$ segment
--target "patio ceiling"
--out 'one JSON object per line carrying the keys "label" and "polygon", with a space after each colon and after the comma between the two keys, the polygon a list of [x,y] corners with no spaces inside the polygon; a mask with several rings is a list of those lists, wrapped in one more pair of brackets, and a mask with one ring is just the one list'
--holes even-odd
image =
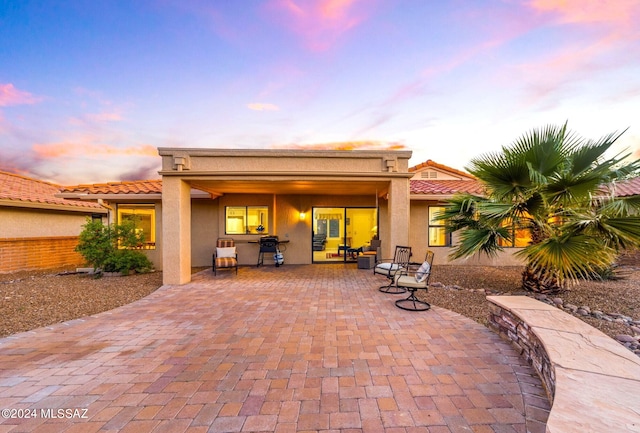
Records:
{"label": "patio ceiling", "polygon": [[356,180],[352,179],[347,181],[333,180],[274,180],[263,180],[190,180],[191,187],[210,193],[215,196],[233,193],[256,194],[273,194],[282,195],[286,194],[325,195],[372,195],[377,194],[381,196],[387,193],[388,181]]}

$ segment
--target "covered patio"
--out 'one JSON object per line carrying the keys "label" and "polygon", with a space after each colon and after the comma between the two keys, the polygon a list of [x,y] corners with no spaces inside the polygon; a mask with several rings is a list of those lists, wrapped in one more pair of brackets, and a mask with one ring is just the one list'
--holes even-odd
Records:
{"label": "covered patio", "polygon": [[[349,206],[374,208],[377,220],[365,228],[369,236],[365,241],[380,236],[383,257],[388,257],[395,245],[407,245],[409,241],[409,179],[414,175],[407,170],[411,151],[386,150],[382,151],[366,150],[348,151],[204,149],[158,148],[162,159],[162,262],[165,284],[184,284],[190,280],[190,270],[194,259],[199,259],[212,252],[217,237],[234,237],[238,245],[241,264],[249,264],[247,243],[256,241],[262,234],[277,235],[292,242],[287,246],[289,256],[295,264],[308,264],[313,262],[312,235],[315,224],[300,215],[312,214],[314,207],[345,208]],[[259,215],[268,222],[265,233],[259,233],[253,229],[247,219],[242,222],[246,230],[230,230],[228,209],[236,207],[249,209],[257,205],[265,212]],[[210,200],[196,204],[191,198],[191,190],[202,191],[210,195]],[[340,225],[345,232],[341,243],[346,247],[346,225]],[[210,211],[198,212],[204,206],[210,206]],[[368,230],[375,226],[375,233]]]}
{"label": "covered patio", "polygon": [[0,430],[65,432],[80,431],[265,432],[337,431],[348,432],[426,432],[435,433],[544,432],[548,405],[545,393],[536,374],[509,344],[484,327],[453,312],[436,307],[425,313],[410,313],[394,307],[396,297],[378,292],[379,279],[370,271],[344,265],[323,266],[297,265],[276,269],[272,267],[242,267],[238,275],[229,271],[214,277],[210,269],[194,275],[189,284],[164,286],[143,300],[111,311],[0,340],[0,404],[6,409],[86,408],[83,419],[7,418],[0,420]]}

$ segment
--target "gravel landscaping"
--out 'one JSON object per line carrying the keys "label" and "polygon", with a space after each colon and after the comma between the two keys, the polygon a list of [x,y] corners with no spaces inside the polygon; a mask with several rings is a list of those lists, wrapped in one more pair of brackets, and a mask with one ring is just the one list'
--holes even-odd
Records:
{"label": "gravel landscaping", "polygon": [[[640,268],[633,266],[621,266],[617,271],[617,279],[602,281],[582,281],[571,287],[568,291],[546,299],[546,303],[558,305],[568,313],[577,317],[611,337],[620,341],[640,356],[640,347],[638,341],[640,337]],[[431,304],[452,310],[471,318],[483,325],[487,325],[489,310],[485,297],[490,294],[503,295],[532,295],[522,291],[520,284],[522,267],[483,267],[435,266],[431,278],[429,292],[420,296]]]}
{"label": "gravel landscaping", "polygon": [[[162,285],[162,272],[137,275],[96,279],[85,274],[48,272],[23,272],[0,275],[0,336],[6,336],[16,333],[109,310],[145,297]],[[614,280],[581,282],[555,299],[568,312],[575,315],[613,338],[625,335],[637,340],[640,333],[639,323],[632,322],[640,319],[640,267],[624,266],[619,269],[621,278]],[[520,290],[521,267],[445,266],[435,266],[429,291],[424,297],[429,303],[458,312],[486,326],[489,306],[485,298],[486,294],[525,294]],[[605,318],[598,318],[596,312],[601,312]],[[551,297],[547,302],[554,303]]]}

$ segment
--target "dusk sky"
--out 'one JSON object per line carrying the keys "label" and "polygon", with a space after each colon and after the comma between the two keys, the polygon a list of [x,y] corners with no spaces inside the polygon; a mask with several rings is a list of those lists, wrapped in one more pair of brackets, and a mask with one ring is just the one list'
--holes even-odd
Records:
{"label": "dusk sky", "polygon": [[124,180],[160,178],[157,147],[256,148],[401,148],[413,151],[412,166],[430,159],[462,170],[474,156],[500,149],[531,129],[565,122],[583,137],[596,139],[611,132],[626,130],[616,150],[626,148],[640,156],[640,0],[135,0],[38,1],[0,0],[0,169],[65,185]]}

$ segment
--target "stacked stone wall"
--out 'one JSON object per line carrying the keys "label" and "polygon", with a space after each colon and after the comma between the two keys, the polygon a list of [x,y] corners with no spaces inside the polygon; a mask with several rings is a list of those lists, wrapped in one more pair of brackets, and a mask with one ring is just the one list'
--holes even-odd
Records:
{"label": "stacked stone wall", "polygon": [[544,347],[538,338],[529,326],[509,311],[497,305],[490,303],[489,327],[504,339],[511,342],[515,349],[534,367],[541,379],[545,388],[549,400],[552,404],[555,391],[555,379],[554,370]]}

